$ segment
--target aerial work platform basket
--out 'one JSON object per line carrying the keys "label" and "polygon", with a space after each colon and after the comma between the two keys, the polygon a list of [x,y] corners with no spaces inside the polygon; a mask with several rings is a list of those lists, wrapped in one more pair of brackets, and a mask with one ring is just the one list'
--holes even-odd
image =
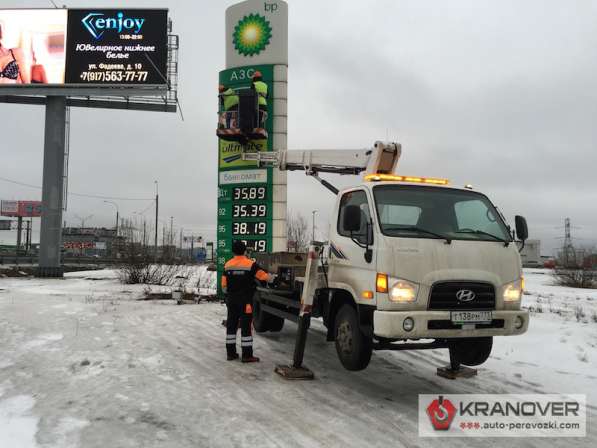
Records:
{"label": "aerial work platform basket", "polygon": [[217,132],[217,136],[222,139],[228,141],[233,141],[245,144],[251,140],[260,140],[268,138],[268,134],[265,128],[268,113],[266,108],[259,108],[258,95],[256,91],[252,89],[244,89],[236,91],[230,90],[219,94],[220,106],[219,118]]}

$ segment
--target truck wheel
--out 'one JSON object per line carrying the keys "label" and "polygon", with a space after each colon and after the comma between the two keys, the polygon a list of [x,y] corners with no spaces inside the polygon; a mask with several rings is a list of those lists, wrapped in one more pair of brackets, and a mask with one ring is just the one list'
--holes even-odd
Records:
{"label": "truck wheel", "polygon": [[277,332],[281,331],[284,325],[284,318],[279,317],[266,312],[262,309],[258,294],[256,294],[253,301],[253,325],[257,333],[261,333],[269,331],[273,332]]}
{"label": "truck wheel", "polygon": [[269,331],[274,332],[279,332],[283,329],[284,325],[285,319],[271,314],[268,314],[269,320]]}
{"label": "truck wheel", "polygon": [[479,338],[469,338],[453,340],[451,342],[451,347],[454,355],[459,363],[468,366],[475,366],[483,364],[489,357],[492,349],[493,337],[481,337]]}
{"label": "truck wheel", "polygon": [[261,307],[261,303],[259,299],[259,294],[255,294],[253,301],[253,326],[258,333],[269,331],[269,314],[264,312]]}
{"label": "truck wheel", "polygon": [[335,345],[338,356],[342,364],[347,370],[354,371],[365,369],[369,363],[372,353],[373,343],[371,338],[364,335],[361,331],[359,324],[357,312],[352,306],[345,304],[340,309],[335,319],[334,323]]}

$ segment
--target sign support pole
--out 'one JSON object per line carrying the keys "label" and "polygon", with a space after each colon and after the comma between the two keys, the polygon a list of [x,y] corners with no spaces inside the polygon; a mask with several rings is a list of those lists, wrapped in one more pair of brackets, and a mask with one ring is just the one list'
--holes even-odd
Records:
{"label": "sign support pole", "polygon": [[17,257],[20,254],[21,250],[22,241],[23,219],[20,215],[17,219],[17,238],[16,249],[16,253]]}
{"label": "sign support pole", "polygon": [[38,277],[62,278],[63,274],[61,263],[62,211],[63,206],[66,121],[66,96],[47,96],[46,101],[45,130],[42,197],[42,209],[40,239],[40,249]]}
{"label": "sign support pole", "polygon": [[30,250],[31,250],[31,243],[32,223],[32,218],[30,218],[26,223],[26,235],[25,250],[25,254],[28,255]]}

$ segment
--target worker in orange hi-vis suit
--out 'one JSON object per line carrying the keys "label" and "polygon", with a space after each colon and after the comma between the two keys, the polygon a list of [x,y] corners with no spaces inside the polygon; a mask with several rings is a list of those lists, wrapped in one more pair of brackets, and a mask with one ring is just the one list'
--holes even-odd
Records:
{"label": "worker in orange hi-vis suit", "polygon": [[227,314],[226,331],[226,340],[227,360],[234,360],[239,358],[236,349],[236,335],[240,321],[241,333],[241,341],[242,357],[242,363],[259,362],[259,358],[253,356],[253,341],[251,329],[252,323],[252,305],[253,297],[256,287],[256,281],[271,282],[275,277],[260,268],[258,264],[245,255],[246,245],[240,241],[235,241],[232,246],[233,257],[225,265],[221,281],[222,290],[226,293]]}

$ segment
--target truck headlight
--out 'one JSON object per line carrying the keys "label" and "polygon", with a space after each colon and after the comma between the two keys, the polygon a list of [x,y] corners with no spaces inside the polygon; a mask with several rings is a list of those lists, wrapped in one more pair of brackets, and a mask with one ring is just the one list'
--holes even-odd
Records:
{"label": "truck headlight", "polygon": [[417,296],[418,286],[414,283],[404,280],[398,280],[392,287],[389,293],[389,297],[390,301],[395,302],[403,303],[410,302],[414,302]]}
{"label": "truck headlight", "polygon": [[503,298],[504,302],[515,302],[520,300],[522,295],[524,285],[524,281],[522,278],[518,280],[505,285],[503,292]]}

